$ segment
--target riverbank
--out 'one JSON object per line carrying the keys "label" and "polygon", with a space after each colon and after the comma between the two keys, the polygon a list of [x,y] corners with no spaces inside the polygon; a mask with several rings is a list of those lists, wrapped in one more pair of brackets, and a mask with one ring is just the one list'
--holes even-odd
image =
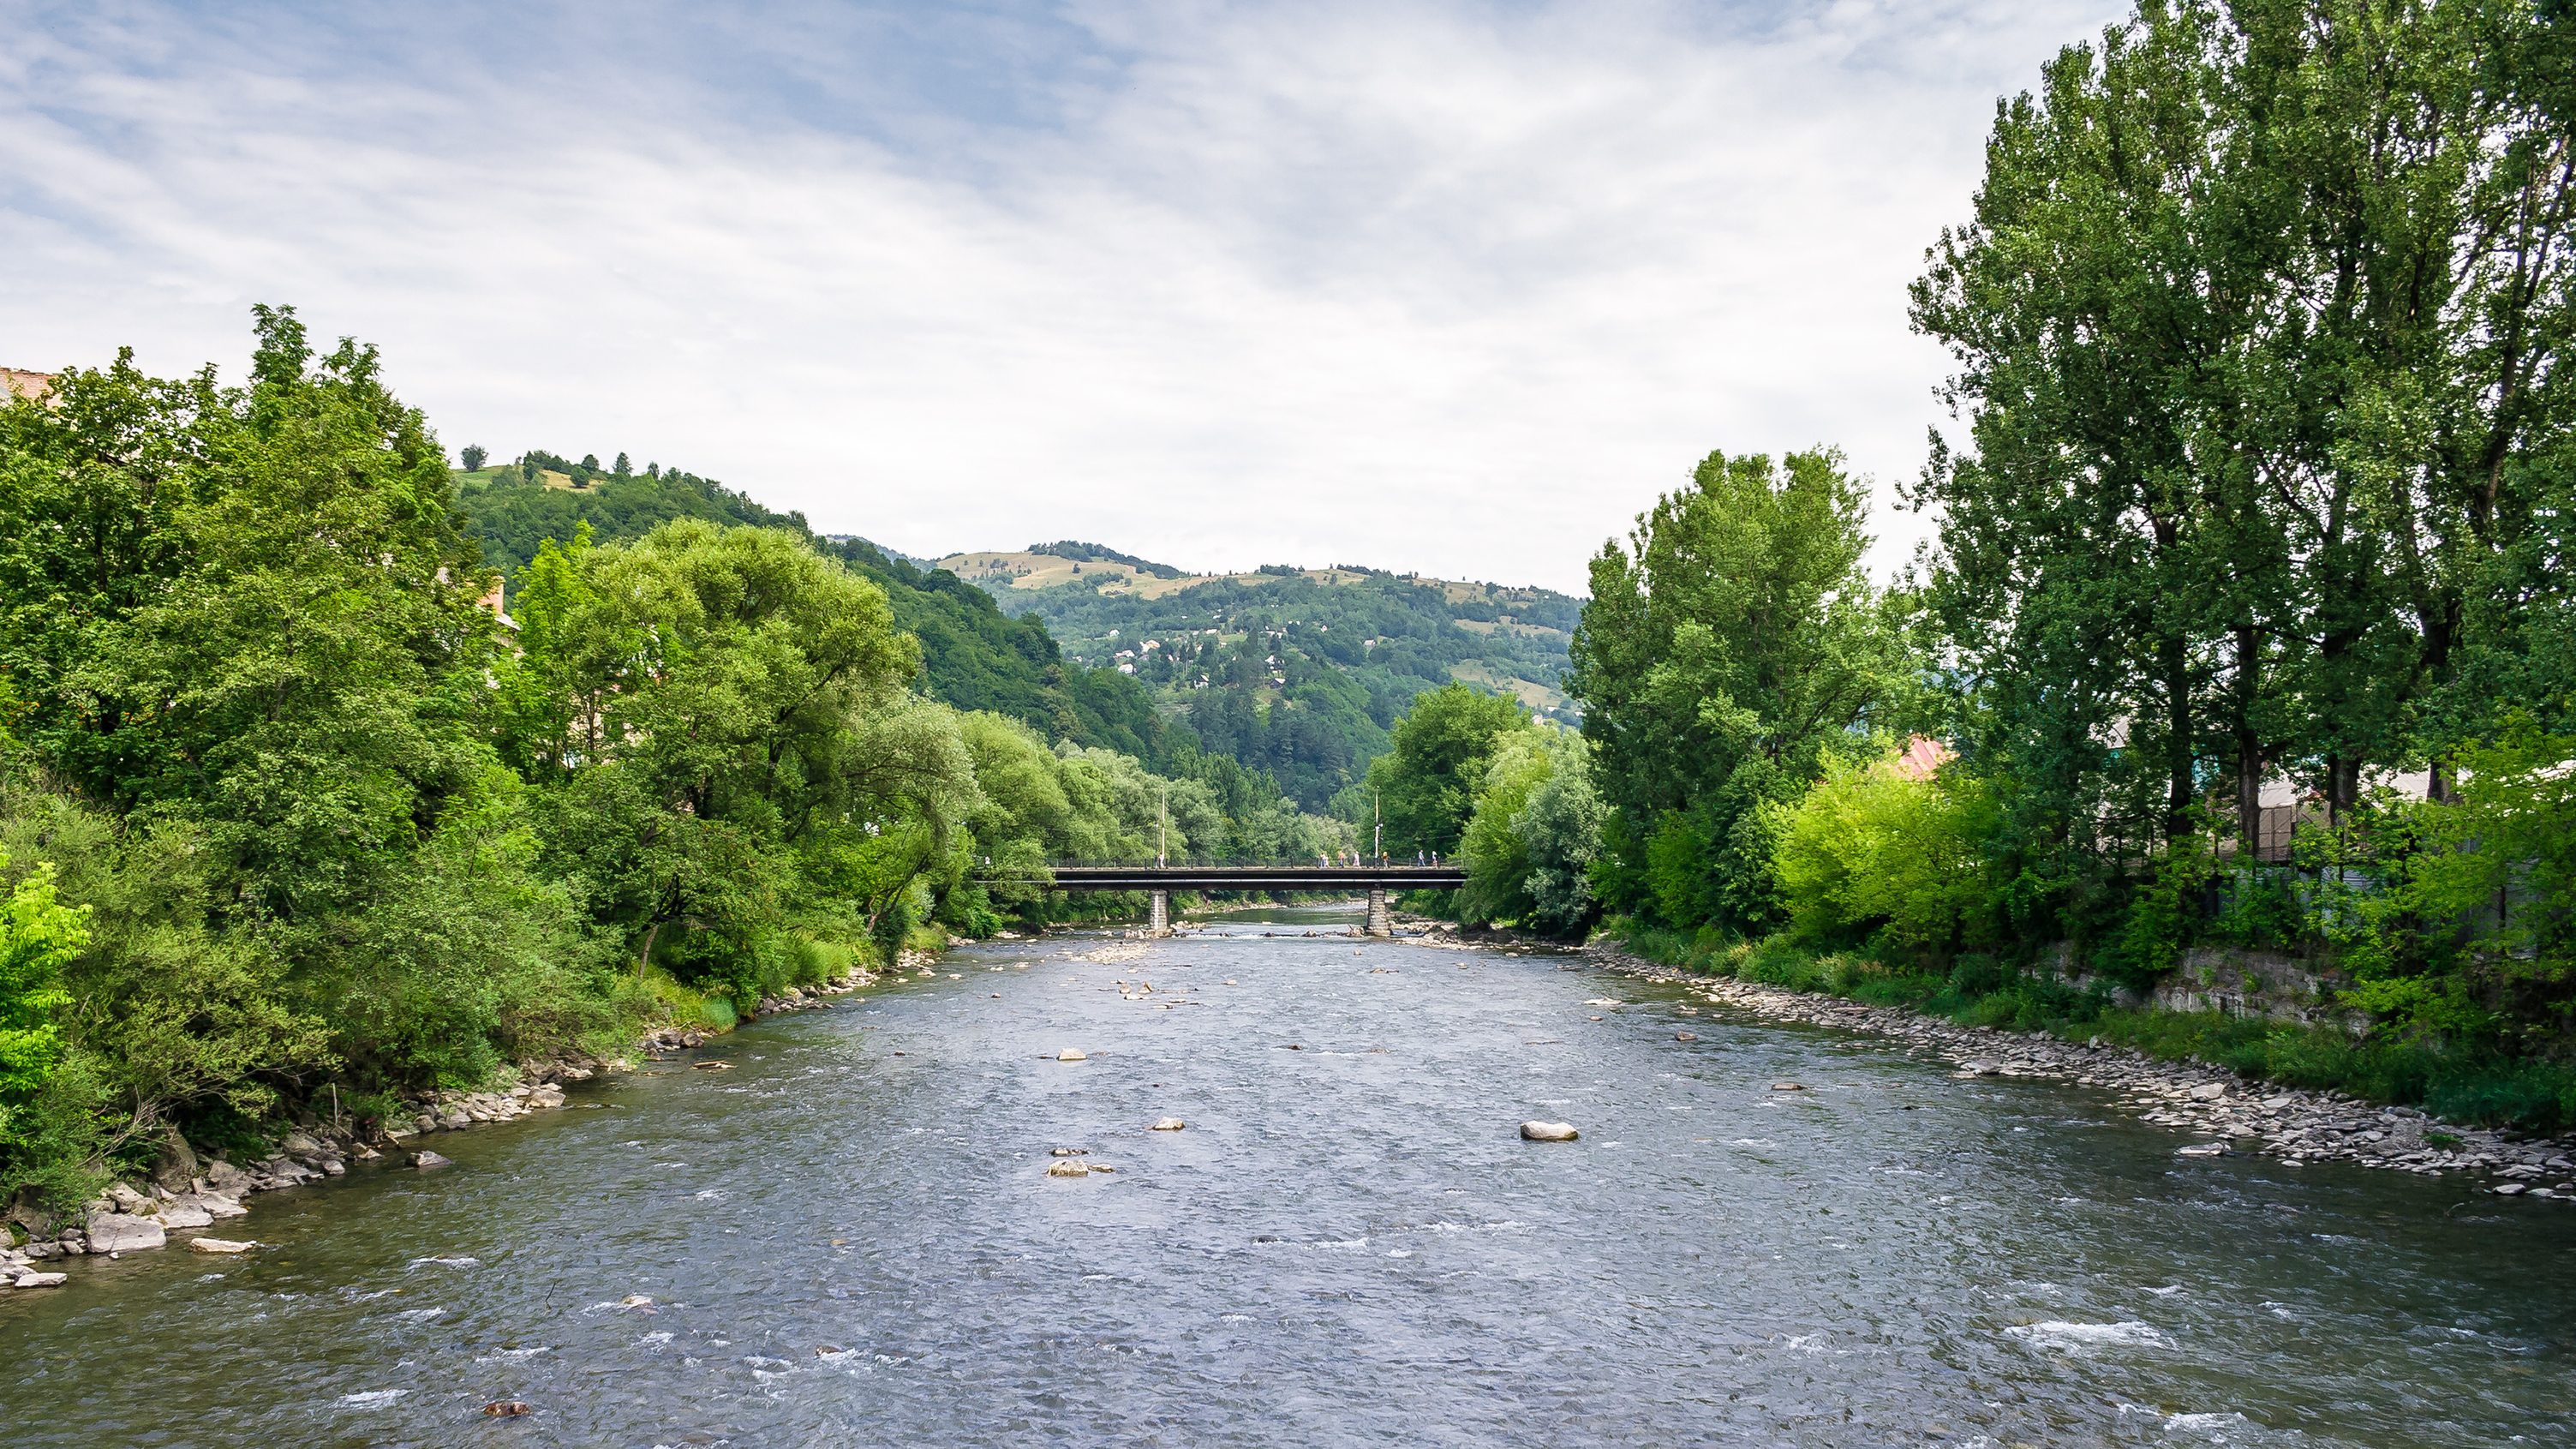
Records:
{"label": "riverbank", "polygon": [[2448,1123],[2416,1108],[2368,1102],[2347,1093],[2252,1081],[2218,1064],[2162,1058],[2093,1033],[2078,1041],[2045,1029],[2013,1030],[1990,1024],[1960,1023],[1903,1006],[1880,1005],[1753,980],[1687,971],[1605,942],[1583,947],[1576,954],[1591,964],[1684,987],[1714,1006],[1771,1021],[1885,1035],[1956,1066],[1961,1077],[2034,1078],[2114,1091],[2144,1120],[2190,1136],[2176,1155],[2259,1154],[2293,1167],[2331,1160],[2420,1175],[2475,1174],[2495,1194],[2576,1200],[2576,1139],[2515,1136],[2494,1129]]}
{"label": "riverbank", "polygon": [[[184,1140],[171,1136],[155,1169],[138,1180],[114,1182],[76,1218],[59,1220],[21,1207],[0,1237],[0,1288],[34,1289],[62,1286],[69,1278],[59,1265],[89,1255],[111,1256],[176,1246],[220,1256],[257,1250],[259,1242],[203,1231],[249,1216],[248,1197],[346,1175],[351,1163],[401,1156],[416,1170],[435,1170],[448,1162],[423,1139],[566,1108],[568,1087],[698,1047],[731,1029],[702,1024],[663,1023],[640,1035],[629,1053],[604,1056],[562,1056],[517,1064],[505,1083],[480,1091],[439,1091],[404,1100],[382,1119],[348,1120],[311,1102],[265,1157],[242,1167],[218,1155],[200,1159]],[[862,969],[812,987],[793,987],[759,1002],[739,1020],[825,1007],[880,980]],[[925,973],[935,957],[927,952],[905,952],[895,970]]]}

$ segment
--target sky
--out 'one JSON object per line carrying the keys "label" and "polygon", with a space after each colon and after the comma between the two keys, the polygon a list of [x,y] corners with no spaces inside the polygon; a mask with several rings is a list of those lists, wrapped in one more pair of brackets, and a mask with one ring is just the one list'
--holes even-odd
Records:
{"label": "sky", "polygon": [[1906,324],[1906,288],[1942,229],[1968,218],[1995,103],[2127,8],[2097,0],[1819,0],[1781,5],[1419,0],[1016,4],[58,4],[0,0],[0,367],[98,366],[129,345],[149,370],[243,372],[254,302],[293,304],[318,338],[359,337],[447,445],[662,461],[917,556],[1081,538],[1199,571],[1338,562],[1581,591],[1588,559],[1707,455],[1837,446],[1876,489],[1877,567],[1893,572],[1932,527],[1897,497],[1922,466],[1946,357]]}

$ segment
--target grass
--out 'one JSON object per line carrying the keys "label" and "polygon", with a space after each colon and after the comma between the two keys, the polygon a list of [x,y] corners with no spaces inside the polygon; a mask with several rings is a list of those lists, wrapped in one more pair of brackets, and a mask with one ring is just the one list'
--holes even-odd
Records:
{"label": "grass", "polygon": [[2438,1043],[2353,1036],[2341,1029],[2203,1012],[2174,1012],[2122,1007],[2102,988],[2082,992],[2055,978],[2019,973],[1989,958],[1966,957],[1948,974],[1888,961],[1864,952],[1820,951],[1779,938],[1746,943],[1628,924],[1613,932],[1639,957],[1695,974],[1725,976],[1885,1007],[1909,1009],[1961,1023],[2129,1047],[2158,1060],[2213,1064],[2253,1079],[2421,1108],[2456,1123],[2554,1133],[2576,1125],[2576,1065]]}

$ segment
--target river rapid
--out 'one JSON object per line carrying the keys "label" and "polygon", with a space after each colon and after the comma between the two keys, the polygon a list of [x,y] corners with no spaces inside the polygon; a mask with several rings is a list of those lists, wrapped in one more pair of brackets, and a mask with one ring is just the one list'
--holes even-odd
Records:
{"label": "river rapid", "polygon": [[[1122,1444],[2480,1445],[2576,1439],[2576,1207],[2490,1198],[2464,1183],[2246,1158],[2177,1159],[2178,1136],[2127,1118],[2106,1093],[2044,1083],[1968,1080],[1878,1040],[1714,1017],[1682,988],[1525,955],[1298,934],[1342,928],[1348,913],[1277,912],[1167,942],[1065,936],[952,951],[934,977],[880,985],[832,1009],[764,1020],[685,1057],[574,1090],[568,1111],[436,1138],[452,1168],[353,1167],[349,1178],[262,1197],[232,1231],[274,1246],[240,1260],[171,1251],[75,1263],[69,1286],[0,1297],[0,1441],[35,1446]],[[1576,1143],[1521,1142],[1525,1118],[1574,1122]],[[1049,1178],[1055,1147],[1115,1173]]]}

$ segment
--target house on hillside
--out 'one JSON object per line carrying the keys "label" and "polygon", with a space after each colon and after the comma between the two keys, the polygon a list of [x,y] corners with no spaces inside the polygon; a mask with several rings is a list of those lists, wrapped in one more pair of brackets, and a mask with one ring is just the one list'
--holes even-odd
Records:
{"label": "house on hillside", "polygon": [[8,367],[0,367],[0,391],[4,391],[7,401],[23,398],[41,400],[51,393],[55,374]]}

